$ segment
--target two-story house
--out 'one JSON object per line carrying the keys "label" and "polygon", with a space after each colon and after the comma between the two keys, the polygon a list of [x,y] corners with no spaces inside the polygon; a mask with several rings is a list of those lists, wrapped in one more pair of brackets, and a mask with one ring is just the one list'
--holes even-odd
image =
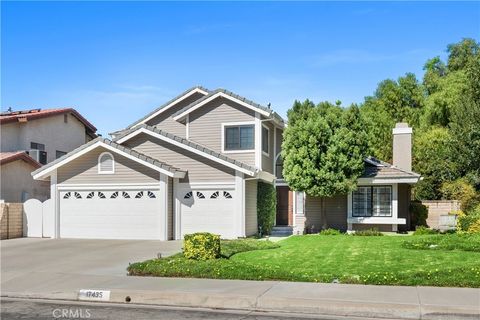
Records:
{"label": "two-story house", "polygon": [[0,113],[0,123],[1,143],[0,162],[1,180],[0,199],[7,202],[23,202],[30,198],[35,198],[43,201],[49,198],[50,192],[50,184],[42,181],[36,181],[32,179],[31,172],[45,164],[54,160],[95,138],[96,128],[75,110],[71,108],[63,108],[59,109],[38,109]]}
{"label": "two-story house", "polygon": [[[257,185],[260,180],[277,186],[277,224],[299,232],[320,227],[319,222],[348,229],[377,224],[396,230],[397,225],[406,223],[406,218],[399,218],[398,183],[412,184],[418,180],[418,175],[398,169],[374,159],[366,159],[366,175],[359,193],[328,200],[323,210],[318,205],[318,199],[305,197],[303,192],[292,192],[281,176],[282,167],[280,154],[285,121],[269,108],[222,89],[211,91],[201,87],[193,87],[122,130],[115,132],[113,141],[97,138],[34,172],[34,179],[50,179],[55,208],[54,216],[56,237],[76,238],[147,239],[181,239],[185,234],[203,231],[219,234],[224,238],[244,237],[257,234]],[[378,211],[385,219],[376,221]],[[358,218],[357,214],[363,214],[363,219]],[[360,206],[367,202],[372,205]]]}

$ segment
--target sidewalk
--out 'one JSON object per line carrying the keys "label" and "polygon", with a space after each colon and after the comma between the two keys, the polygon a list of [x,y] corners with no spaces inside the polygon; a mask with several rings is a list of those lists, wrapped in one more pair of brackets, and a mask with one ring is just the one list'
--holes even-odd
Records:
{"label": "sidewalk", "polygon": [[406,287],[328,284],[262,281],[221,280],[135,277],[36,272],[26,277],[17,272],[2,272],[2,297],[11,297],[77,300],[79,289],[94,289],[111,290],[110,302],[124,303],[127,296],[131,299],[131,304],[146,304],[170,306],[284,312],[329,315],[333,316],[362,317],[397,319],[480,319],[480,289],[458,288]]}

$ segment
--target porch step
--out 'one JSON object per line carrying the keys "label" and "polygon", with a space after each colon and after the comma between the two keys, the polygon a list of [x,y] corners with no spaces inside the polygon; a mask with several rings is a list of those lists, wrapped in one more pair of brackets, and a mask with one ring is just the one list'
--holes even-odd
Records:
{"label": "porch step", "polygon": [[289,226],[275,226],[272,228],[271,235],[272,236],[289,236],[293,234],[293,227]]}

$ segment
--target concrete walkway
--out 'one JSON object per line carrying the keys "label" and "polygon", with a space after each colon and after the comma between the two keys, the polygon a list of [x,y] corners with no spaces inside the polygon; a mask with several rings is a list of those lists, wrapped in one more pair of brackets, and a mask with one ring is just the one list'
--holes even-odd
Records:
{"label": "concrete walkway", "polygon": [[[149,243],[121,242],[106,242],[95,245],[91,242],[58,242],[58,249],[63,259],[59,261],[47,261],[38,258],[53,249],[51,240],[39,241],[31,255],[19,257],[23,245],[5,244],[2,240],[1,296],[8,297],[77,300],[79,289],[98,289],[111,291],[110,302],[124,303],[129,296],[131,304],[140,304],[169,306],[296,313],[319,315],[396,319],[473,319],[480,320],[480,289],[457,288],[406,287],[303,283],[287,282],[164,278],[140,277],[127,277],[124,271],[128,263],[121,267],[118,262],[126,260],[125,254]],[[137,253],[138,256],[153,257],[163,244],[151,243],[149,250]],[[164,252],[178,250],[178,248],[163,247]],[[77,251],[81,248],[89,248],[89,253]],[[43,254],[37,252],[41,249],[45,250]],[[113,260],[111,266],[106,262]],[[98,260],[95,256],[104,256]],[[101,250],[102,244],[106,249]]]}

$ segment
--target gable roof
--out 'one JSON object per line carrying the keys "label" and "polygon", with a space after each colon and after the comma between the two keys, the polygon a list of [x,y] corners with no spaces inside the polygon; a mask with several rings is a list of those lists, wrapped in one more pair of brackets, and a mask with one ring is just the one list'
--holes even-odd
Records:
{"label": "gable roof", "polygon": [[171,177],[178,177],[182,178],[185,176],[186,172],[171,165],[118,144],[102,137],[99,137],[77,148],[63,156],[49,163],[33,172],[32,173],[33,178],[38,180],[47,177],[56,169],[90,151],[99,147],[103,147],[115,153],[119,154]]}
{"label": "gable roof", "polygon": [[365,165],[363,175],[359,178],[378,178],[382,179],[397,178],[408,178],[419,179],[421,178],[420,174],[413,172],[404,170],[390,164],[386,162],[380,160],[373,157],[369,157],[365,159]]}
{"label": "gable roof", "polygon": [[2,165],[18,160],[22,160],[30,164],[36,168],[38,168],[42,166],[41,164],[31,157],[24,151],[16,151],[12,152],[1,152],[0,155],[0,165]]}
{"label": "gable roof", "polygon": [[201,145],[181,137],[172,134],[152,126],[141,124],[143,125],[131,129],[118,136],[114,141],[121,144],[138,135],[138,134],[145,133],[170,143],[214,161],[252,176],[259,170],[254,167],[226,156]]}
{"label": "gable roof", "polygon": [[73,108],[58,108],[56,109],[36,109],[17,111],[0,113],[0,124],[4,124],[8,123],[17,122],[29,121],[49,117],[59,115],[67,113],[71,113],[75,117],[81,122],[82,122],[89,131],[94,134],[98,129],[86,119],[77,111]]}
{"label": "gable roof", "polygon": [[[148,114],[128,126],[127,129],[131,128],[144,123],[149,120],[155,117],[180,101],[198,92],[203,94],[208,95],[210,91],[202,86],[197,86],[190,88],[185,91],[174,98],[163,104]],[[112,134],[116,134],[116,132]]]}
{"label": "gable roof", "polygon": [[271,109],[271,108],[263,106],[253,101],[227,90],[223,89],[218,89],[211,91],[207,95],[194,102],[178,111],[172,116],[175,120],[179,120],[186,116],[189,113],[195,110],[218,97],[223,97],[258,112],[266,117],[273,119],[277,121],[282,124],[284,124],[284,119]]}

